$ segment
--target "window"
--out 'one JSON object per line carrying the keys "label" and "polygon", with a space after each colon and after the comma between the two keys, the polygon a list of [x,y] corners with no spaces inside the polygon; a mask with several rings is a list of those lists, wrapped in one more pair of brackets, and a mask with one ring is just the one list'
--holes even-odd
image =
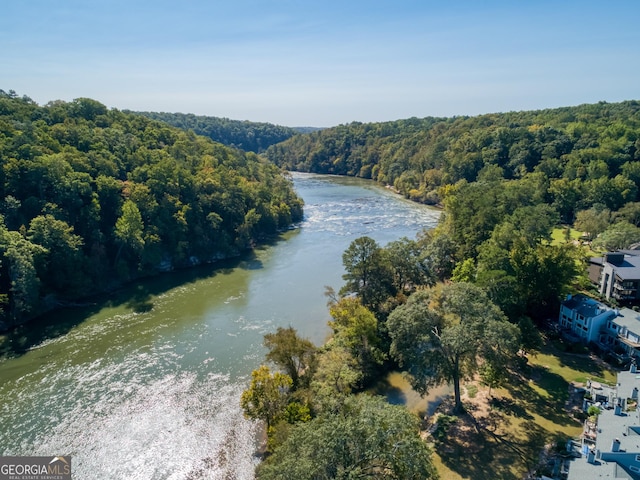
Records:
{"label": "window", "polygon": [[632,472],[639,473],[640,473],[640,468],[634,466],[630,466],[629,468]]}

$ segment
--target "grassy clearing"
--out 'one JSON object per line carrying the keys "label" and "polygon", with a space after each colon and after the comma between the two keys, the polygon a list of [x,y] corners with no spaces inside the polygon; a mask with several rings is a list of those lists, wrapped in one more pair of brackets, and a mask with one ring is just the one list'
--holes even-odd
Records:
{"label": "grassy clearing", "polygon": [[565,226],[563,227],[557,227],[552,230],[551,239],[552,237],[552,245],[561,245],[567,243],[567,231],[569,231],[569,241],[579,241],[582,237],[583,233],[574,229]]}
{"label": "grassy clearing", "polygon": [[[540,454],[546,446],[564,443],[568,437],[577,437],[581,431],[581,423],[569,415],[570,390],[570,382],[582,382],[590,379],[610,383],[615,382],[615,372],[608,370],[604,364],[591,356],[556,351],[549,347],[534,357],[530,357],[527,365],[519,372],[513,374],[506,388],[492,390],[492,396],[488,397],[488,388],[479,386],[473,396],[467,395],[464,399],[467,412],[449,425],[447,435],[435,442],[434,462],[442,479],[507,480],[521,479],[531,470],[540,469]],[[443,404],[442,410],[446,412],[449,404]],[[469,393],[468,384],[464,389]]]}
{"label": "grassy clearing", "polygon": [[[566,226],[561,227],[557,227],[552,230],[551,237],[551,245],[563,245],[569,242],[576,244],[579,244],[583,251],[585,256],[590,257],[601,255],[602,253],[592,249],[590,243],[583,242],[583,232],[578,231]],[[567,231],[569,235],[567,239]]]}
{"label": "grassy clearing", "polygon": [[616,371],[610,369],[603,363],[598,361],[587,354],[577,354],[562,352],[550,347],[541,352],[529,358],[530,365],[545,369],[551,373],[561,377],[563,381],[583,383],[589,380],[597,381],[608,384],[615,384],[616,380]]}

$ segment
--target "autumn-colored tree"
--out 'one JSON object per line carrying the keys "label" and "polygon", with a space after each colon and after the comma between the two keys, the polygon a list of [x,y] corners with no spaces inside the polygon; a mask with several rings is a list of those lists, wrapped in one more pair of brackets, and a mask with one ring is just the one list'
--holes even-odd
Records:
{"label": "autumn-colored tree", "polygon": [[268,429],[274,425],[284,414],[287,404],[292,381],[288,375],[277,372],[272,374],[267,366],[263,365],[252,372],[252,379],[249,388],[242,393],[240,402],[246,417],[251,419],[264,421]]}

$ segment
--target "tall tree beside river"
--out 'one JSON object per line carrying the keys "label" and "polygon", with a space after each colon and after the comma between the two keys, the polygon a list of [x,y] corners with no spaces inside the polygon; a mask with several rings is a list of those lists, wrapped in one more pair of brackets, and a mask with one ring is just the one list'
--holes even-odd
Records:
{"label": "tall tree beside river", "polygon": [[478,372],[481,362],[487,362],[495,368],[503,369],[520,348],[518,327],[508,322],[499,308],[492,303],[480,288],[468,283],[452,283],[419,291],[411,295],[405,304],[395,309],[389,316],[387,324],[392,341],[390,354],[410,373],[412,386],[419,392],[426,393],[430,387],[449,382],[453,384],[456,409],[462,412],[460,382]]}

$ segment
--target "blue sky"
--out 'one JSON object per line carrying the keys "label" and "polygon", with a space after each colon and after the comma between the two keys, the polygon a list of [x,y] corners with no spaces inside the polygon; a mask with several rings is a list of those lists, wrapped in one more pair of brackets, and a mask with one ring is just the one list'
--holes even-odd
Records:
{"label": "blue sky", "polygon": [[191,113],[296,126],[330,126],[353,121],[383,121],[411,117],[467,115],[640,98],[640,0],[601,1],[499,0],[454,1],[408,0],[379,1],[197,0],[167,1],[17,0],[5,3],[0,13],[0,88],[28,95],[42,105],[51,100],[91,97],[113,108]]}

